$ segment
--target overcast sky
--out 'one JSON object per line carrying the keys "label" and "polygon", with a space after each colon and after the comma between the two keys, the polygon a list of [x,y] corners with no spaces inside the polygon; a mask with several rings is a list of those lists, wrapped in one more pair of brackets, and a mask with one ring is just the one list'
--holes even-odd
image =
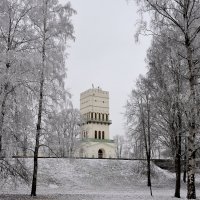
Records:
{"label": "overcast sky", "polygon": [[125,134],[125,130],[124,125],[125,121],[123,116],[124,110],[125,112],[124,106],[129,95],[134,85],[139,74],[146,74],[145,61],[146,51],[150,45],[150,38],[142,38],[139,43],[135,44],[134,36],[137,27],[135,25],[138,18],[136,5],[133,1],[129,3],[125,0],[71,0],[72,7],[77,11],[77,15],[72,18],[75,29],[76,40],[68,50],[69,54],[66,64],[68,69],[67,86],[72,94],[72,100],[75,108],[79,108],[80,93],[88,89],[92,88],[92,83],[96,87],[100,86],[104,90],[109,91],[110,95],[110,118],[113,123],[110,127],[110,132],[111,136],[118,134]]}

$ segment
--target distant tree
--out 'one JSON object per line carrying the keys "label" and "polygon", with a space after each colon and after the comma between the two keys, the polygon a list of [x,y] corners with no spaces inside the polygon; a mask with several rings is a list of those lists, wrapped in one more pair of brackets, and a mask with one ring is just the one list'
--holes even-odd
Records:
{"label": "distant tree", "polygon": [[121,135],[116,135],[114,138],[115,143],[116,147],[115,151],[116,151],[117,158],[122,158],[123,157],[123,153],[125,146],[125,140],[123,136]]}
{"label": "distant tree", "polygon": [[133,134],[136,133],[134,134],[140,135],[140,140],[142,140],[144,145],[144,147],[147,163],[147,184],[150,188],[150,193],[152,197],[152,193],[151,172],[151,154],[153,137],[152,130],[153,125],[154,121],[151,106],[151,96],[148,85],[148,80],[141,76],[137,83],[137,89],[132,91],[131,95],[128,101],[127,100],[126,111],[126,116],[128,125],[132,130]]}
{"label": "distant tree", "polygon": [[46,140],[47,144],[54,153],[56,155],[59,157],[73,157],[75,151],[79,144],[79,138],[81,130],[80,131],[80,126],[82,119],[79,110],[75,109],[74,110],[71,106],[68,108],[66,108],[59,112],[60,113],[55,113],[51,115],[48,121],[48,128],[49,126],[48,132],[49,132],[48,136]]}

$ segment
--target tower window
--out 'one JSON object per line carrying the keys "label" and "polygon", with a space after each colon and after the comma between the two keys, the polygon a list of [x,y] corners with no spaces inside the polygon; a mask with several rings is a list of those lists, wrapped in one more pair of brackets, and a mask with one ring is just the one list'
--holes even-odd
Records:
{"label": "tower window", "polygon": [[95,131],[95,139],[97,139],[97,131]]}
{"label": "tower window", "polygon": [[101,138],[101,132],[100,130],[98,136],[100,140]]}
{"label": "tower window", "polygon": [[95,119],[97,119],[97,114],[95,112]]}
{"label": "tower window", "polygon": [[104,131],[102,131],[102,139],[106,138],[105,137]]}

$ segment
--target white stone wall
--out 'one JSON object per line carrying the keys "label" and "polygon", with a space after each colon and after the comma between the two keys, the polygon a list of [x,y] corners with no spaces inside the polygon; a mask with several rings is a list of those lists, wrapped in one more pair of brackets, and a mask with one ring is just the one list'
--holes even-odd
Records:
{"label": "white stone wall", "polygon": [[104,132],[104,139],[109,139],[109,125],[95,124],[87,124],[82,126],[82,131],[86,131],[88,134],[88,138],[95,138],[95,131],[97,131],[97,134],[100,130],[102,134],[103,130]]}
{"label": "white stone wall", "polygon": [[[104,158],[116,158],[115,148],[115,144],[111,141],[109,141],[109,127],[110,123],[109,114],[109,92],[103,90],[99,88],[93,88],[81,93],[80,98],[80,110],[81,114],[85,117],[86,122],[82,127],[82,138],[84,139],[78,153],[76,153],[76,156],[81,157],[98,158],[98,152],[100,149],[104,151],[103,152]],[[101,131],[101,137],[103,132],[104,132],[104,139],[99,140],[99,131]],[[97,139],[95,142],[95,131],[97,131]],[[92,138],[92,143],[91,141]]]}
{"label": "white stone wall", "polygon": [[104,113],[109,114],[109,93],[100,89],[90,89],[86,91],[82,93],[81,92],[80,99],[80,110],[82,114],[89,113],[89,112]]}
{"label": "white stone wall", "polygon": [[[99,142],[101,143],[93,142],[89,142],[87,143],[82,143],[82,145],[79,152],[79,156],[76,152],[76,156],[79,157],[94,158],[98,158],[98,153],[99,149],[103,150],[104,154],[103,152],[103,158],[116,158],[115,145],[114,143],[103,143]],[[80,152],[82,149],[82,155]]]}

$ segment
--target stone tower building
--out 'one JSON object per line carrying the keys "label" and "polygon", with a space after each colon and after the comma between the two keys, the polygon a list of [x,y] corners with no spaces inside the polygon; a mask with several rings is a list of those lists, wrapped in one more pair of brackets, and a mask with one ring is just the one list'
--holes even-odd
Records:
{"label": "stone tower building", "polygon": [[109,92],[103,90],[99,88],[93,88],[81,93],[80,98],[80,111],[84,119],[84,123],[81,125],[82,135],[81,134],[82,139],[81,146],[79,154],[80,157],[99,158],[114,158],[116,157],[114,141],[109,139],[109,126],[112,122],[109,118]]}

